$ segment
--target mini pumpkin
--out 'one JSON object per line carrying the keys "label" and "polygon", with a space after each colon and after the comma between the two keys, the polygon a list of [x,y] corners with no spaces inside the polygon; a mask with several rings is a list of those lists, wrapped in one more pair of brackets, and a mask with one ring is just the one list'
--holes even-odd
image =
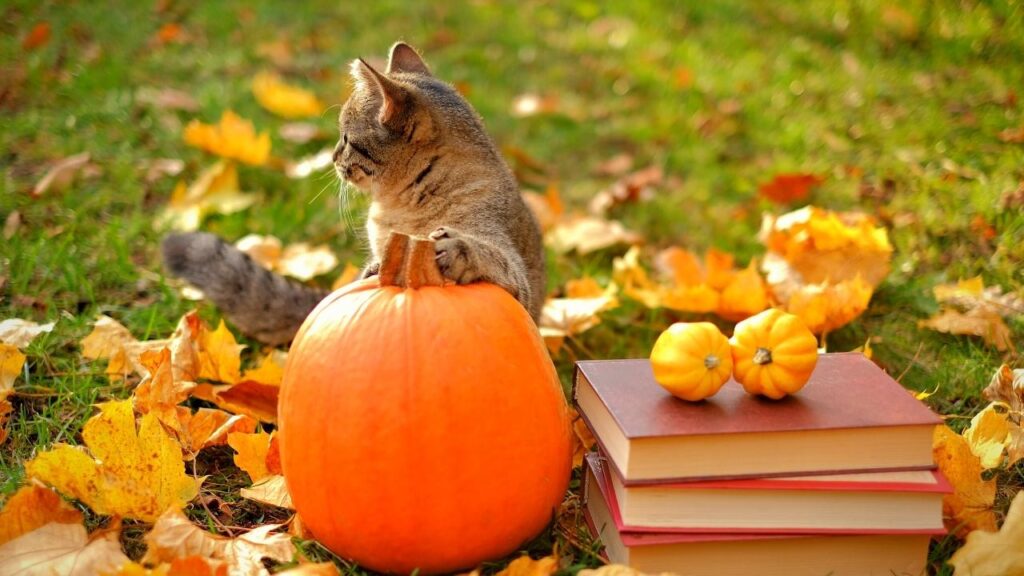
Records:
{"label": "mini pumpkin", "polygon": [[699,401],[714,395],[730,377],[733,362],[729,342],[716,326],[708,322],[692,323],[674,323],[659,336],[651,352],[650,359],[655,380],[674,396],[690,401]]}
{"label": "mini pumpkin", "polygon": [[339,289],[319,304],[300,328],[288,356],[279,402],[280,449],[284,476],[296,510],[315,537],[335,553],[379,572],[432,574],[466,569],[513,552],[547,525],[563,499],[571,471],[572,445],[568,410],[556,372],[531,316],[508,292],[492,284],[452,285],[444,282],[436,268],[433,243],[393,233],[387,245],[378,278],[359,281]]}
{"label": "mini pumpkin", "polygon": [[816,338],[799,317],[777,309],[769,309],[738,323],[731,340],[734,378],[743,386],[747,393],[765,396],[774,399],[780,399],[789,394],[794,394],[802,388],[810,378],[816,364],[818,355]]}

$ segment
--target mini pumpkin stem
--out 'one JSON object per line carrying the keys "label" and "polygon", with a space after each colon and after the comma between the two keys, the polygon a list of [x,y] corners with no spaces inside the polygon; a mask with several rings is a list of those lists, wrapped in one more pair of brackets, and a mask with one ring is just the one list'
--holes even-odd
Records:
{"label": "mini pumpkin stem", "polygon": [[720,360],[717,355],[712,354],[708,354],[704,360],[704,364],[705,368],[711,370],[717,368],[720,364]]}
{"label": "mini pumpkin stem", "polygon": [[434,244],[432,240],[421,238],[413,238],[403,233],[392,231],[386,241],[379,272],[380,286],[395,286],[403,288],[419,288],[425,286],[444,286],[444,279],[436,263]]}
{"label": "mini pumpkin stem", "polygon": [[770,364],[772,361],[772,354],[770,349],[759,347],[756,351],[752,359],[755,364],[760,365]]}

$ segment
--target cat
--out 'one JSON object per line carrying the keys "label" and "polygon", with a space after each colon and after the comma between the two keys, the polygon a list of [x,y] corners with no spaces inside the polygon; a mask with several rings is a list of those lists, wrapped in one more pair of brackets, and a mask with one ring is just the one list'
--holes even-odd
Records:
{"label": "cat", "polygon": [[[480,116],[452,86],[436,78],[414,48],[400,41],[391,48],[386,70],[383,74],[359,58],[349,66],[355,87],[339,116],[340,139],[332,155],[338,176],[371,196],[366,226],[371,257],[361,273],[364,278],[376,275],[388,234],[393,231],[434,239],[437,266],[445,277],[459,284],[483,281],[494,283],[512,294],[537,322],[544,301],[546,281],[545,260],[540,228],[522,199],[515,178],[485,130]],[[198,287],[242,332],[266,344],[279,345],[290,341],[309,312],[327,293],[273,274],[215,235],[204,233],[170,234],[161,244],[166,269]]]}

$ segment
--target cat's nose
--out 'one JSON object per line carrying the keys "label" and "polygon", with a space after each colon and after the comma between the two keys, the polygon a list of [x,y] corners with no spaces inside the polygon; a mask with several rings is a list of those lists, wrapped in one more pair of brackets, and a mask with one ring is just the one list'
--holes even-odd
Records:
{"label": "cat's nose", "polygon": [[343,151],[344,147],[341,141],[339,141],[335,148],[333,152],[332,159],[334,163],[337,163]]}

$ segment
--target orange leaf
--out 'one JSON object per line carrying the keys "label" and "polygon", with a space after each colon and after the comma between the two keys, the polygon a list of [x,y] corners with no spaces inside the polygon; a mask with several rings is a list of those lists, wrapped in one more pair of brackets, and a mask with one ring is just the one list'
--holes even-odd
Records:
{"label": "orange leaf", "polygon": [[265,459],[265,463],[268,471],[272,474],[278,475],[283,474],[280,457],[280,446],[279,437],[276,430],[271,435],[270,445]]}
{"label": "orange leaf", "polygon": [[952,485],[953,493],[943,496],[943,511],[946,527],[961,536],[972,530],[979,530],[995,531],[997,526],[993,506],[996,493],[996,480],[983,480],[982,475],[984,470],[979,459],[973,452],[965,439],[943,424],[936,427],[933,439],[933,453],[935,462],[939,469]]}
{"label": "orange leaf", "polygon": [[22,487],[8,498],[0,514],[0,545],[52,522],[67,524],[81,524],[84,518],[79,511],[66,502],[54,491],[37,484],[31,484]]}
{"label": "orange leaf", "polygon": [[36,24],[25,37],[22,41],[22,48],[27,51],[31,51],[44,45],[48,42],[51,36],[51,25],[45,21]]}
{"label": "orange leaf", "polygon": [[704,283],[705,275],[698,257],[688,250],[676,246],[672,246],[661,251],[655,257],[655,264],[662,273],[672,278],[676,286],[694,286]]}
{"label": "orange leaf", "polygon": [[199,339],[200,349],[198,358],[200,367],[199,377],[221,382],[232,384],[240,381],[240,353],[246,346],[238,345],[233,335],[227,328],[223,320],[221,320],[217,329],[212,332],[204,326],[199,332]]}
{"label": "orange leaf", "polygon": [[134,398],[135,409],[144,414],[152,413],[162,422],[180,434],[182,430],[178,416],[177,405],[189,397],[196,384],[190,381],[175,380],[172,373],[171,354],[170,349],[164,348],[159,351],[147,351],[142,353],[140,360],[148,370],[150,375],[140,383],[135,392]]}
{"label": "orange leaf", "polygon": [[160,27],[155,36],[156,42],[160,44],[167,44],[173,42],[177,42],[182,40],[184,35],[182,27],[176,23],[166,23]]}
{"label": "orange leaf", "polygon": [[809,194],[811,189],[823,182],[824,178],[814,174],[792,173],[777,174],[770,182],[759,185],[759,193],[761,197],[777,203],[789,203],[805,199]]}
{"label": "orange leaf", "polygon": [[769,305],[767,291],[761,276],[756,267],[756,261],[751,261],[750,265],[742,271],[737,273],[721,293],[718,311],[718,315],[726,319],[736,321],[742,320],[766,309]]}
{"label": "orange leaf", "polygon": [[219,123],[215,125],[204,124],[194,119],[185,128],[184,139],[187,144],[225,158],[235,159],[250,165],[264,165],[269,158],[271,143],[269,133],[263,132],[257,135],[252,123],[240,117],[229,109],[223,113]]}
{"label": "orange leaf", "polygon": [[732,254],[724,252],[712,248],[707,250],[705,255],[706,283],[714,289],[719,291],[723,290],[732,282],[736,272],[734,268],[734,258]]}

